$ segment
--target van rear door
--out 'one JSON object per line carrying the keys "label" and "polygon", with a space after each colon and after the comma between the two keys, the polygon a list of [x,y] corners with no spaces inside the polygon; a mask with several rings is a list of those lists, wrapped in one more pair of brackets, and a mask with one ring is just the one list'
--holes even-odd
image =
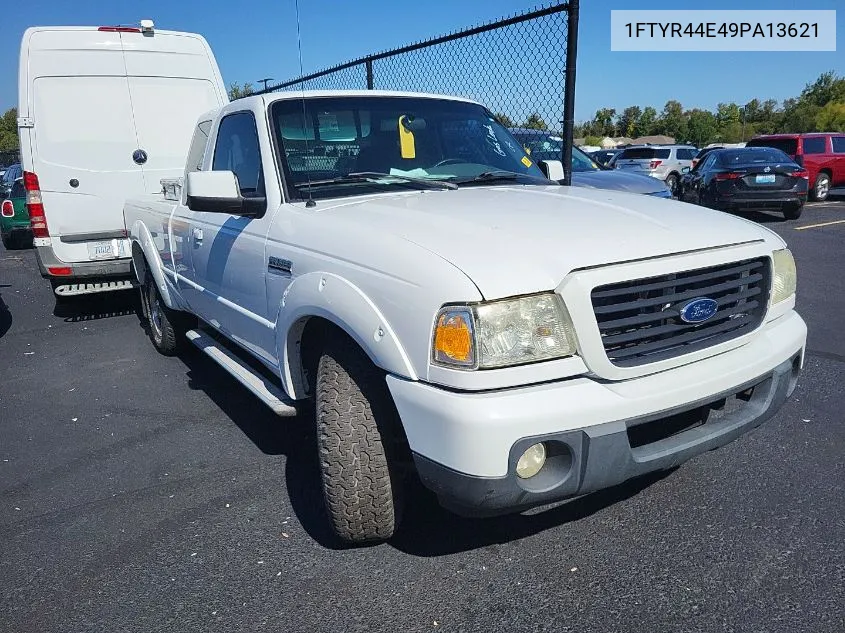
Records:
{"label": "van rear door", "polygon": [[144,152],[145,161],[142,165],[146,193],[161,192],[161,179],[179,177],[184,173],[186,157],[198,116],[205,112],[225,104],[228,100],[213,54],[204,39],[195,34],[172,32],[157,32],[153,35],[125,32],[121,34],[134,120],[138,139],[138,148]]}
{"label": "van rear door", "polygon": [[34,125],[30,135],[32,166],[39,179],[45,213],[55,255],[64,262],[90,261],[87,241],[109,239],[123,234],[123,202],[128,194],[143,191],[143,170],[131,158],[138,145],[120,34],[89,29],[53,29],[33,32],[29,44],[28,82],[29,108]]}

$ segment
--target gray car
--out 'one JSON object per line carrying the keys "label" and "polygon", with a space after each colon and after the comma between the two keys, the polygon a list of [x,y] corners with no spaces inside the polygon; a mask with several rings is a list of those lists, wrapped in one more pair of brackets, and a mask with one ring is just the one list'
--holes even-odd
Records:
{"label": "gray car", "polygon": [[[633,173],[602,167],[576,146],[572,147],[571,182],[573,186],[631,192],[671,199],[672,193],[665,183],[648,175]],[[560,160],[562,153],[563,139],[547,131],[518,128],[510,128],[511,132],[535,160]]]}

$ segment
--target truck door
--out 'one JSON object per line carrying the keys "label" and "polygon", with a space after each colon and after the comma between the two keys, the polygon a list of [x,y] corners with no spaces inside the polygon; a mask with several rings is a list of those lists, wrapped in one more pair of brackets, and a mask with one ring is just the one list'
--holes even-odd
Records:
{"label": "truck door", "polygon": [[[272,218],[272,212],[256,218],[195,210],[186,212],[189,223],[188,239],[191,256],[194,289],[188,295],[192,309],[204,320],[210,323],[254,353],[272,363],[276,363],[274,328],[267,313],[265,241]],[[233,171],[238,179],[242,196],[252,197],[265,195],[263,170],[256,122],[252,112],[236,112],[223,118],[219,125],[213,152],[212,169]]]}

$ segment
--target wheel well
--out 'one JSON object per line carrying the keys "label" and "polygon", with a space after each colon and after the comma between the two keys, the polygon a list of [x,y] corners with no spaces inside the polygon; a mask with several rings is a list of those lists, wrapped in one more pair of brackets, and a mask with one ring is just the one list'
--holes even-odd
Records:
{"label": "wheel well", "polygon": [[359,345],[347,332],[332,322],[322,317],[312,316],[298,321],[291,329],[291,333],[295,336],[298,331],[298,340],[294,341],[299,353],[297,358],[289,360],[295,365],[290,368],[291,375],[301,377],[298,382],[295,378],[294,383],[299,382],[307,396],[313,396],[316,381],[316,371],[322,349],[323,343],[330,334],[336,334],[348,339],[350,345]]}
{"label": "wheel well", "polygon": [[828,168],[824,168],[820,169],[817,175],[817,176],[823,173],[832,179],[832,172],[833,171]]}
{"label": "wheel well", "polygon": [[139,283],[143,285],[145,283],[147,268],[147,264],[145,256],[140,246],[137,242],[133,241],[132,244],[132,269]]}

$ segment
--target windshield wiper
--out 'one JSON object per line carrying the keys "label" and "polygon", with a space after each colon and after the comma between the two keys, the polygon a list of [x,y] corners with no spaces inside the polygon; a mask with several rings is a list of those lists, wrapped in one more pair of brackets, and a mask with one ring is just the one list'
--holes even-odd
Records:
{"label": "windshield wiper", "polygon": [[413,177],[399,174],[393,174],[377,172],[352,172],[346,175],[328,179],[297,183],[297,187],[311,187],[338,184],[348,184],[368,182],[375,182],[384,179],[393,179],[408,183],[412,183],[429,187],[452,189],[459,188],[456,184],[442,180]]}
{"label": "windshield wiper", "polygon": [[528,178],[537,179],[532,176],[504,170],[493,170],[482,172],[473,177],[457,180],[456,183],[463,184],[477,182],[514,181],[524,177]]}

